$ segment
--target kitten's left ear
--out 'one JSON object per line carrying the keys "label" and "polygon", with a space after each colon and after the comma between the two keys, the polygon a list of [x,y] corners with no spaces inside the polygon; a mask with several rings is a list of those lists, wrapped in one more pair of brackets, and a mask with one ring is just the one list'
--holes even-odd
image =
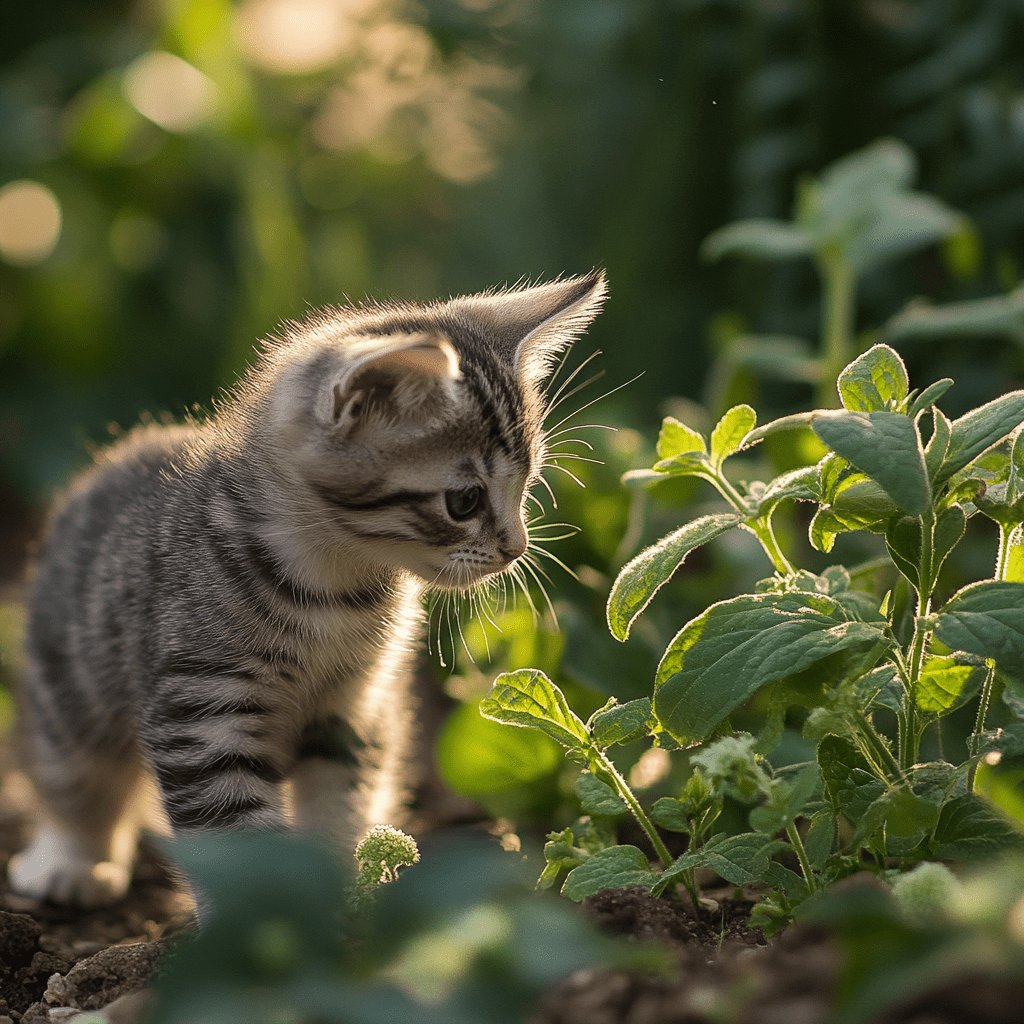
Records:
{"label": "kitten's left ear", "polygon": [[583,331],[599,313],[608,289],[603,270],[596,270],[587,275],[560,280],[548,284],[481,295],[455,301],[468,315],[481,324],[513,364],[523,384],[537,386],[547,377],[555,360]]}
{"label": "kitten's left ear", "polygon": [[393,336],[376,336],[357,340],[347,348],[344,371],[333,380],[330,394],[331,418],[336,426],[347,426],[357,417],[360,407],[373,396],[378,405],[386,407],[392,416],[414,415],[438,387],[448,389],[460,376],[458,356],[450,342],[437,333],[418,333]]}

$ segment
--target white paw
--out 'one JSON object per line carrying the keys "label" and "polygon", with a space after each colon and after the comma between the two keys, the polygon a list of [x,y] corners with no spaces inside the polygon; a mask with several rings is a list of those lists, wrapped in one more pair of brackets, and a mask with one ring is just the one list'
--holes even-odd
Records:
{"label": "white paw", "polygon": [[131,876],[129,867],[109,861],[95,862],[76,853],[63,838],[51,830],[44,830],[28,848],[12,857],[8,866],[8,876],[13,890],[23,896],[91,909],[111,905],[123,897],[129,887]]}

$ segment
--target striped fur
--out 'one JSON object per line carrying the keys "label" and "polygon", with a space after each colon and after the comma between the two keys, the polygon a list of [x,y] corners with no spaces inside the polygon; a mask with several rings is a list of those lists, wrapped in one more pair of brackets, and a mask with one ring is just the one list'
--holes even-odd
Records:
{"label": "striped fur", "polygon": [[387,304],[326,310],[287,328],[207,421],[175,427],[137,427],[73,483],[54,515],[30,596],[27,676],[20,701],[25,760],[40,796],[43,818],[33,844],[11,861],[10,878],[17,892],[64,902],[97,906],[117,899],[128,886],[137,833],[152,802],[177,834],[215,828],[288,826],[316,831],[348,851],[368,825],[397,820],[403,800],[412,715],[407,690],[424,589],[469,587],[511,567],[526,549],[525,493],[538,477],[545,454],[542,386],[554,359],[597,313],[604,295],[602,274],[431,304]]}

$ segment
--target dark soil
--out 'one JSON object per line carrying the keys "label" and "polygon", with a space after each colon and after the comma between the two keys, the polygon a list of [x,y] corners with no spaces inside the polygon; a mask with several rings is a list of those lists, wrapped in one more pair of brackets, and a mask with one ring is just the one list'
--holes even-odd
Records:
{"label": "dark soil", "polygon": [[[657,900],[638,889],[605,890],[584,902],[583,910],[602,930],[636,941],[657,943],[668,950],[677,968],[658,977],[597,970],[578,971],[545,996],[530,1021],[535,1024],[833,1024],[832,997],[841,974],[842,952],[836,941],[823,929],[797,926],[767,944],[761,932],[746,923],[753,900],[737,897],[733,888],[707,893],[714,902],[698,922],[677,901]],[[144,848],[129,897],[114,909],[76,914],[19,897],[9,892],[4,874],[0,875],[0,1024],[37,1024],[72,1021],[79,1011],[96,1010],[117,1000],[108,1018],[117,1024],[137,1024],[145,1012],[145,991],[165,951],[165,939],[191,926],[192,917],[188,899],[176,891],[164,862],[151,848]],[[959,977],[879,1017],[873,1024],[1019,1024],[1024,1018],[1024,984],[983,977]],[[26,795],[20,776],[6,765],[0,803],[0,869],[25,840]]]}

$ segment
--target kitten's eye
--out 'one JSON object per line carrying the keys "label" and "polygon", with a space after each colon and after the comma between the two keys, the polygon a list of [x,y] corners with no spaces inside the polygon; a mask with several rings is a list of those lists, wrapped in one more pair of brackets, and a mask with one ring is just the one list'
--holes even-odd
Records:
{"label": "kitten's eye", "polygon": [[478,485],[465,488],[447,491],[445,495],[446,508],[453,520],[460,521],[470,518],[480,507],[483,490]]}

